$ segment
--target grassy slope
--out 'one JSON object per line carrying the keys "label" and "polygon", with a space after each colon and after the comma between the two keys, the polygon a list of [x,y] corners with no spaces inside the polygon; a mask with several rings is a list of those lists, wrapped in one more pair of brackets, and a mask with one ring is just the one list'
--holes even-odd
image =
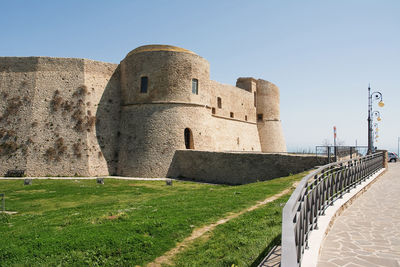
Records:
{"label": "grassy slope", "polygon": [[262,259],[274,245],[280,243],[281,227],[281,222],[283,205],[288,199],[290,195],[286,195],[270,203],[255,210],[244,214],[224,224],[219,226],[208,236],[197,240],[185,250],[173,259],[173,266],[244,266],[257,266]]}
{"label": "grassy slope", "polygon": [[0,180],[0,192],[6,192],[6,210],[18,211],[17,215],[8,216],[0,215],[0,261],[1,265],[24,264],[37,265],[50,264],[131,265],[142,265],[153,260],[175,246],[176,242],[180,241],[191,233],[192,229],[214,221],[230,212],[238,211],[289,187],[295,180],[299,180],[301,174],[267,181],[240,186],[223,186],[199,184],[187,182],[177,182],[171,187],[160,181],[149,182],[106,179],[104,185],[98,185],[92,180],[34,180],[32,186],[23,186],[22,180]]}

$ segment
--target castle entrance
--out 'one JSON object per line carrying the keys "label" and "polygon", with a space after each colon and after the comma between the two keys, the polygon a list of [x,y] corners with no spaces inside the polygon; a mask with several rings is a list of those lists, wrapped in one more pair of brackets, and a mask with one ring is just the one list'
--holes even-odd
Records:
{"label": "castle entrance", "polygon": [[184,133],[184,137],[185,145],[186,149],[194,149],[193,136],[192,132],[190,128],[185,128]]}

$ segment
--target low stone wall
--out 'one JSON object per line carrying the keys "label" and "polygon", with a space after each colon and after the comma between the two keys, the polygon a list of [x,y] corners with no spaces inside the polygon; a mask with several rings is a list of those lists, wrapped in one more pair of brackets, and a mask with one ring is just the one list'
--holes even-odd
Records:
{"label": "low stone wall", "polygon": [[262,181],[297,173],[304,171],[318,165],[326,165],[328,160],[320,157],[299,155],[258,153],[242,152],[215,152],[188,150],[177,150],[175,153],[167,175],[167,177],[222,184],[239,185],[258,181]]}

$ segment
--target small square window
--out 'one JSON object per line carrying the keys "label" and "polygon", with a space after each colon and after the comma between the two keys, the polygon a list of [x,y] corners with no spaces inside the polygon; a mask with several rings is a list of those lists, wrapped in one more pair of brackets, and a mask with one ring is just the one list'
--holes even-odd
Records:
{"label": "small square window", "polygon": [[263,121],[263,114],[257,114],[257,121]]}
{"label": "small square window", "polygon": [[234,113],[232,112],[230,112],[230,117],[233,118],[234,118]]}
{"label": "small square window", "polygon": [[216,112],[215,108],[213,106],[212,110],[212,114],[215,114]]}
{"label": "small square window", "polygon": [[140,93],[147,93],[148,85],[148,77],[144,76],[145,77],[141,77],[141,82]]}
{"label": "small square window", "polygon": [[198,95],[198,80],[196,79],[192,79],[192,93]]}
{"label": "small square window", "polygon": [[247,115],[245,115],[245,121],[249,120],[248,119]]}

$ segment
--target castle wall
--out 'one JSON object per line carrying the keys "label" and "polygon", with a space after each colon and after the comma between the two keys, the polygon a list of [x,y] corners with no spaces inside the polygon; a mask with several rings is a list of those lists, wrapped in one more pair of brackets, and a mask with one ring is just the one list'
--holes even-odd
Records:
{"label": "castle wall", "polygon": [[[215,116],[227,118],[231,118],[231,111],[233,114],[233,118],[240,121],[246,121],[246,117],[248,122],[256,122],[256,109],[254,101],[254,94],[248,91],[231,85],[227,85],[219,83],[214,81],[210,81],[210,85],[211,97],[210,103],[211,107],[215,108]],[[221,108],[218,107],[218,98],[222,99],[221,100]]]}
{"label": "castle wall", "polygon": [[[32,149],[28,156],[27,175],[31,176],[64,175],[72,175],[77,174],[85,176],[89,174],[87,170],[88,154],[82,149],[87,146],[86,141],[86,131],[78,129],[79,120],[77,113],[84,113],[85,103],[85,96],[80,91],[84,83],[83,64],[83,59],[37,58],[38,62],[36,67],[35,88],[33,94],[33,103],[34,109],[31,114],[32,122],[31,126],[29,130],[32,134]],[[79,144],[81,154],[78,156],[72,148]]]}
{"label": "castle wall", "polygon": [[[113,175],[148,177],[162,177],[167,175],[177,149],[194,149],[202,151],[257,151],[280,152],[286,151],[279,115],[279,89],[270,82],[249,78],[238,78],[237,87],[209,80],[209,62],[191,51],[171,46],[151,45],[137,48],[129,53],[119,65],[83,59],[38,57],[24,58],[0,58],[0,175],[12,169],[26,169],[29,176],[57,175],[62,176],[78,175],[82,176]],[[141,92],[142,77],[147,77],[147,92]],[[198,90],[193,91],[193,80],[198,82]],[[256,120],[259,113],[264,115],[263,120]]]}
{"label": "castle wall", "polygon": [[[167,51],[149,52],[142,52],[136,53],[134,49],[121,63],[121,80],[123,105],[144,103],[167,102],[194,103],[198,104],[209,105],[210,95],[208,83],[209,83],[209,63],[204,59],[196,54]],[[148,76],[148,89],[147,93],[140,93],[141,77]],[[192,79],[197,79],[199,83],[198,95],[192,93]]]}
{"label": "castle wall", "polygon": [[185,149],[184,131],[186,127],[191,130],[193,139],[193,149],[200,150],[227,151],[260,151],[257,128],[256,124],[237,121],[228,118],[224,119],[211,116],[210,108],[188,104],[143,104],[139,105],[130,105],[122,107],[120,147],[118,174],[123,176],[146,177],[166,177],[176,149]]}
{"label": "castle wall", "polygon": [[174,153],[176,149],[185,149],[185,145],[184,134],[185,128],[190,128],[193,137],[195,149],[212,149],[214,145],[212,130],[209,126],[208,123],[210,117],[209,110],[203,106],[198,106],[179,104],[141,104],[139,105],[131,105],[122,107],[120,132],[121,130],[118,174],[124,176],[147,177],[165,177],[172,159]]}
{"label": "castle wall", "polygon": [[33,135],[29,130],[32,122],[31,114],[33,105],[33,97],[35,86],[35,82],[37,58],[0,57],[0,175],[4,175],[10,169],[26,169],[27,165],[27,156],[32,149]]}
{"label": "castle wall", "polygon": [[[4,92],[3,105],[2,115],[4,119],[2,127],[6,133],[0,144],[3,152],[0,156],[1,165],[0,171],[3,176],[9,169],[25,169],[28,176],[39,176],[56,175],[63,176],[80,175],[85,176],[103,174],[108,174],[106,165],[104,161],[99,163],[92,159],[99,149],[96,143],[95,118],[96,107],[100,97],[105,88],[104,83],[109,83],[93,71],[88,71],[92,76],[93,90],[91,91],[85,83],[85,59],[34,57],[32,58],[0,58],[1,72],[1,92]],[[89,170],[90,163],[98,164],[94,171]],[[100,63],[106,66],[111,66],[115,69],[115,64]],[[12,135],[13,143],[10,143],[10,131]],[[111,76],[112,70],[104,76]]]}
{"label": "castle wall", "polygon": [[167,177],[176,178],[220,184],[230,184],[235,185],[267,180],[301,172],[312,168],[318,165],[322,165],[327,163],[327,159],[313,156],[305,156],[281,154],[223,152],[183,150],[182,150],[178,150],[174,155],[172,163],[169,171]]}
{"label": "castle wall", "polygon": [[212,134],[212,138],[214,141],[214,145],[212,149],[204,148],[198,148],[202,150],[225,151],[261,151],[261,150],[256,123],[240,121],[235,119],[212,116],[208,125],[210,128],[209,132]]}
{"label": "castle wall", "polygon": [[272,83],[261,79],[257,80],[257,115],[262,114],[262,119],[257,119],[257,125],[259,133],[260,138],[261,150],[263,152],[286,152],[286,144],[284,139],[283,132],[280,119],[280,111],[279,88]]}
{"label": "castle wall", "polygon": [[118,151],[119,128],[120,116],[120,75],[118,65],[89,60],[85,60],[84,71],[85,84],[88,90],[88,94],[86,97],[86,115],[89,119],[89,123],[94,124],[91,131],[87,132],[87,146],[89,158],[88,166],[90,176],[103,175],[117,175]]}

